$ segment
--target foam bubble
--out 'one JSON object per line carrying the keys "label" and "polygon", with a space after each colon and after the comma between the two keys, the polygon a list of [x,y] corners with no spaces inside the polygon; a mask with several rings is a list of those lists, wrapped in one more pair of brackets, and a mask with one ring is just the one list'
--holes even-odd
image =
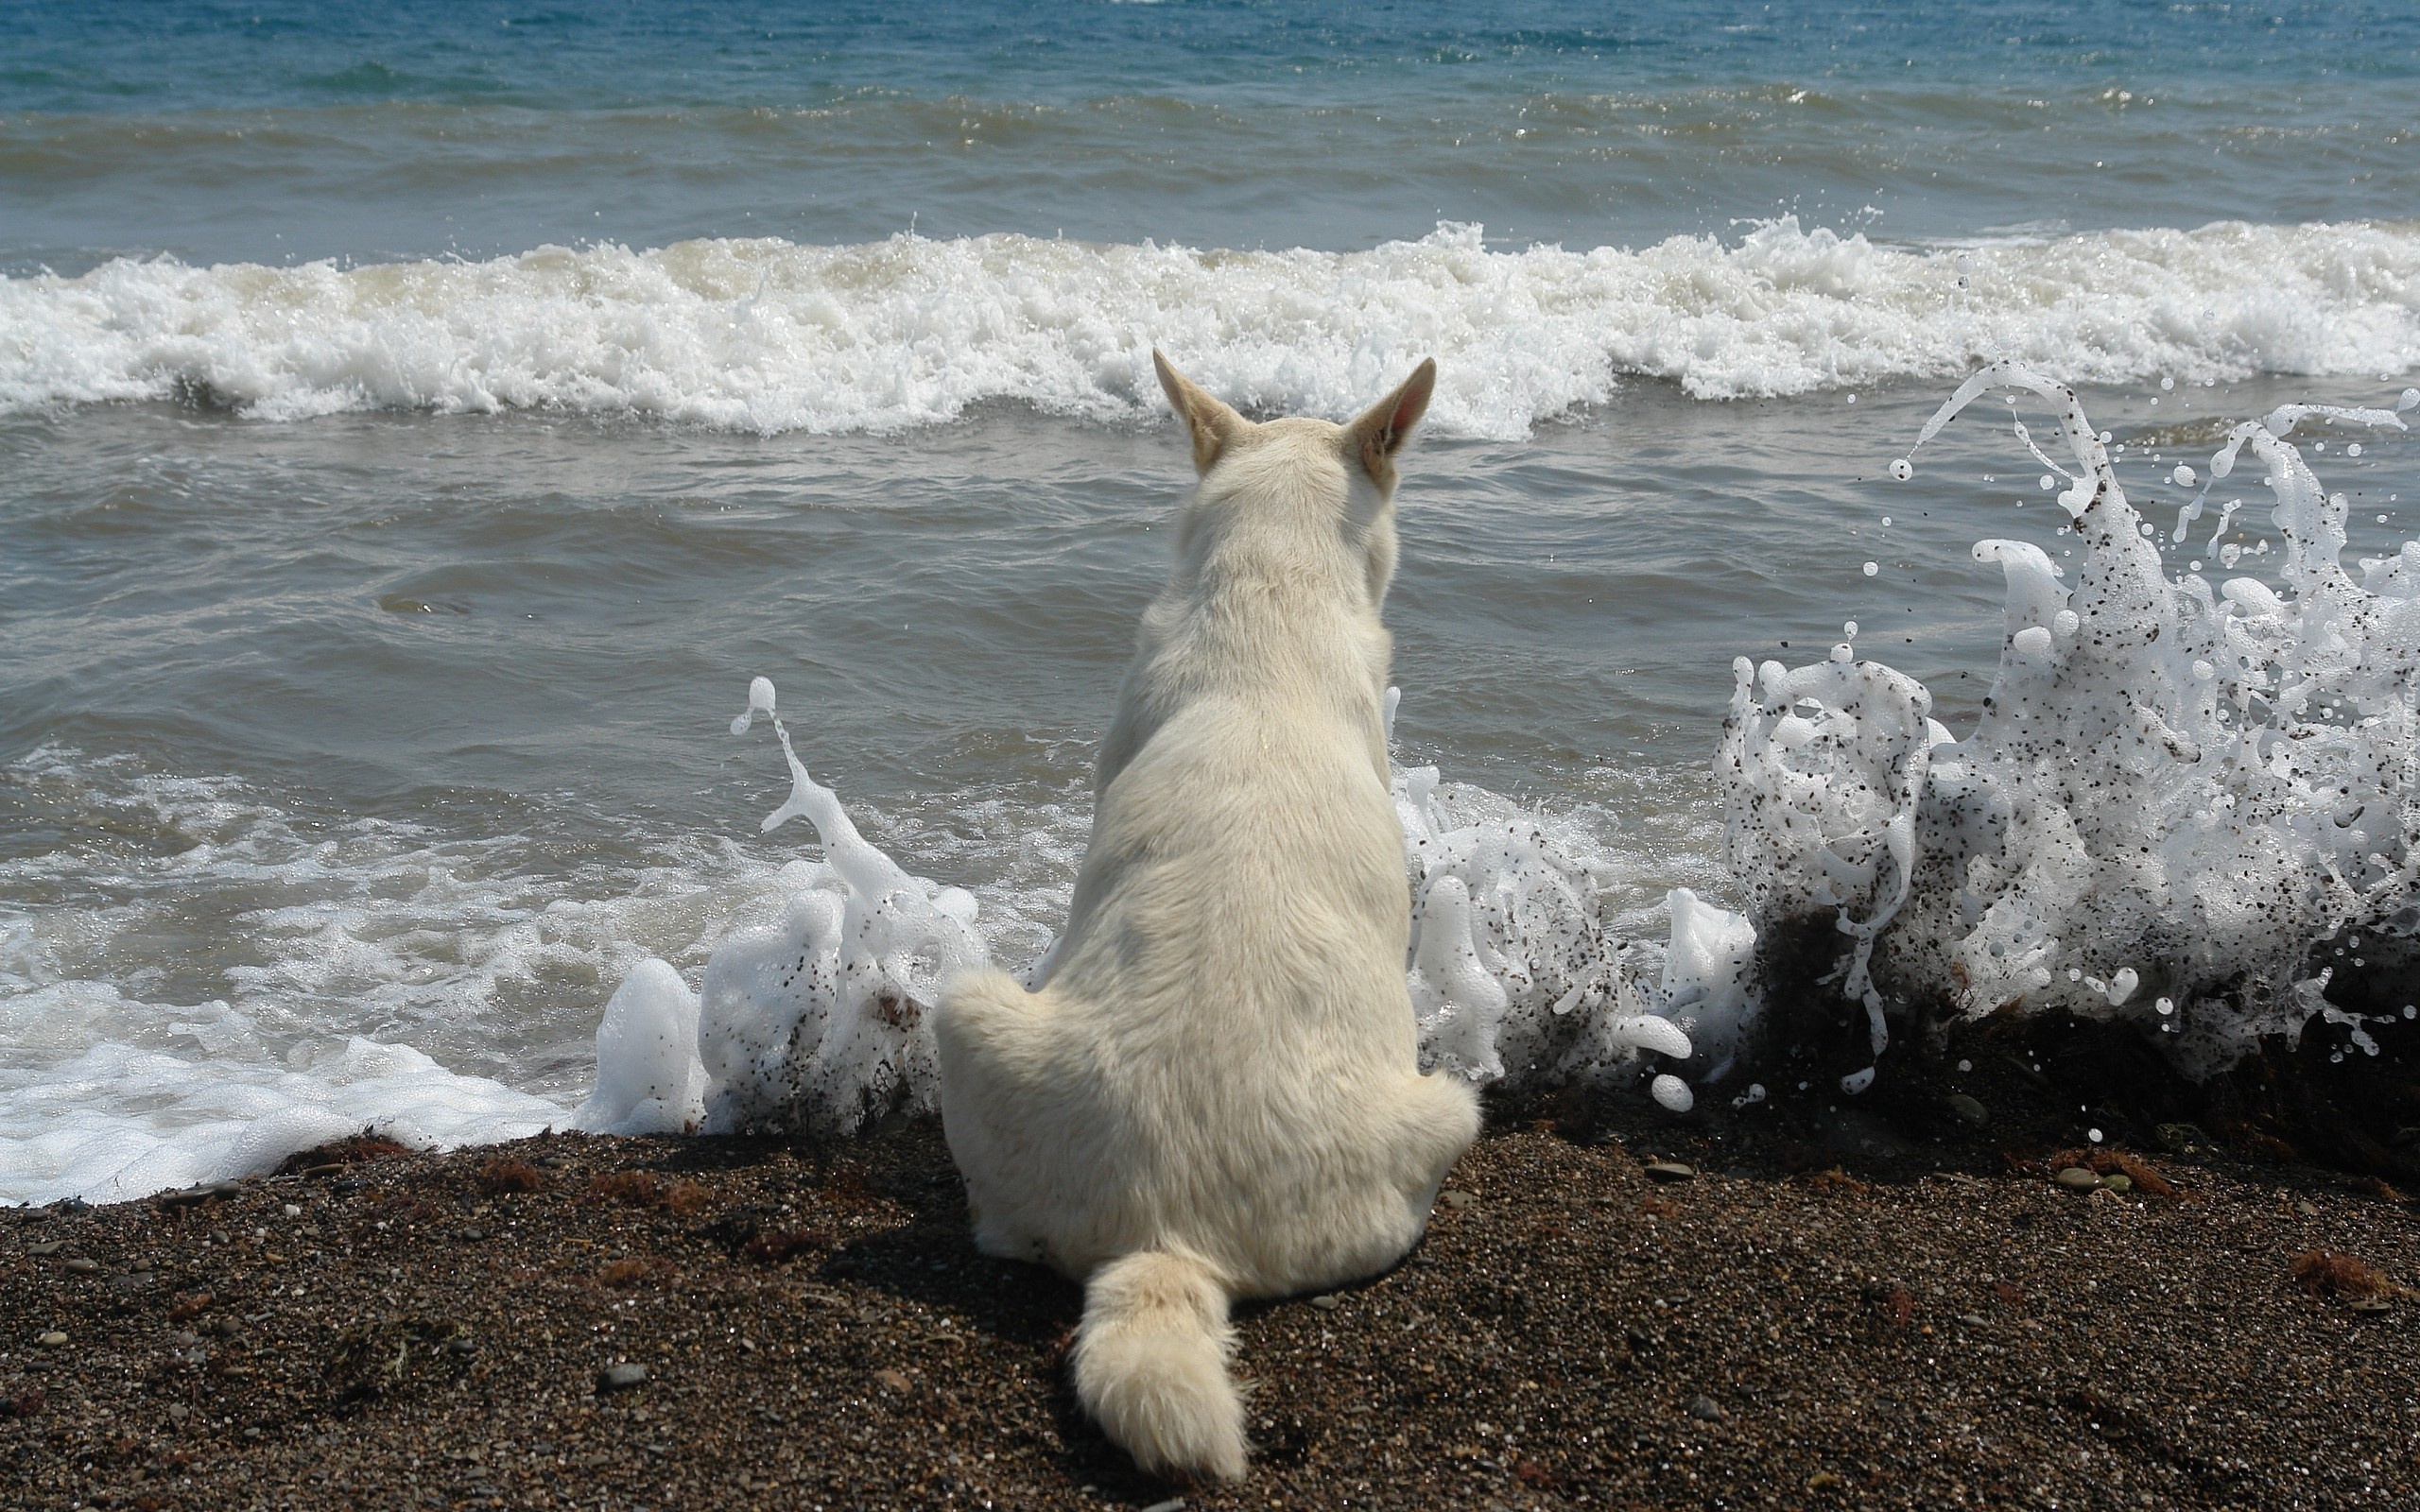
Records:
{"label": "foam bubble", "polygon": [[609,1001],[596,1040],[597,1077],[595,1091],[575,1116],[578,1127],[596,1132],[630,1135],[684,1132],[696,1129],[703,1112],[704,1074],[699,1053],[699,1002],[671,965],[651,957],[634,969]]}

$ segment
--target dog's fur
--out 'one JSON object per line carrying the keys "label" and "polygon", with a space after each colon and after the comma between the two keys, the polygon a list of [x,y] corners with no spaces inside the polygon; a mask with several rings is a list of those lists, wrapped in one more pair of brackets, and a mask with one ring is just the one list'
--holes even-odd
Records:
{"label": "dog's fur", "polygon": [[1395,564],[1392,456],[1427,405],[1433,362],[1350,426],[1300,418],[1253,424],[1154,357],[1164,389],[1189,429],[1201,482],[1179,517],[1173,576],[1148,611],[1097,767],[1095,824],[1063,940],[1036,991],[995,971],[951,983],[937,1021],[942,1109],[950,1148],[967,1182],[977,1244],[989,1254],[1045,1262],[1087,1284],[1072,1366],[1082,1404],[1146,1470],[1236,1478],[1247,1460],[1242,1399],[1228,1376],[1230,1299],[1322,1290],[1383,1271],[1417,1243],[1442,1178],[1478,1132],[1477,1098],[1461,1081],[1420,1074],[1405,974],[1409,905],[1381,717],[1392,644],[1378,613]]}

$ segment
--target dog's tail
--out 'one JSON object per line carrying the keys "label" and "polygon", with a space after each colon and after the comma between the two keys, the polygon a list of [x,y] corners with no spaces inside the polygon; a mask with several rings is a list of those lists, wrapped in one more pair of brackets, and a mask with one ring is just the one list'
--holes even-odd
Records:
{"label": "dog's tail", "polygon": [[1074,1382],[1082,1406],[1145,1471],[1241,1478],[1247,1469],[1243,1401],[1226,1368],[1234,1339],[1226,1285],[1203,1261],[1183,1250],[1168,1248],[1133,1252],[1097,1269],[1087,1282],[1084,1311],[1073,1350]]}

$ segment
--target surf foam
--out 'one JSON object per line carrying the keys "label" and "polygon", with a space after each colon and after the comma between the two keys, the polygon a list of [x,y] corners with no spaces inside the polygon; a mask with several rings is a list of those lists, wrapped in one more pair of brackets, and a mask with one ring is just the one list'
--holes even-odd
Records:
{"label": "surf foam", "polygon": [[[805,816],[823,845],[823,859],[793,861],[778,879],[790,894],[779,919],[735,931],[712,954],[697,998],[664,961],[644,961],[616,992],[596,1037],[598,1091],[581,1110],[580,1126],[608,1132],[791,1130],[847,1136],[890,1111],[931,1112],[939,1100],[931,1022],[943,983],[957,971],[993,960],[994,942],[977,930],[978,904],[971,893],[913,875],[859,833],[833,792],[810,779],[777,716],[773,719],[792,789],[763,829]],[[1726,1054],[1752,1005],[1742,982],[1742,919],[1675,891],[1673,950],[1621,940],[1600,915],[1606,862],[1576,826],[1525,811],[1484,789],[1441,782],[1436,767],[1394,768],[1392,790],[1403,828],[1412,922],[1406,979],[1424,1066],[1517,1089],[1576,1082],[1626,1084],[1659,1057],[1685,1063],[1701,1020]],[[775,711],[775,686],[757,677],[733,732]],[[1652,1093],[1665,1107],[1685,1110],[1693,1096],[1676,1076],[1655,1074]],[[1386,708],[1390,737],[1399,694],[1391,688]],[[1026,970],[1030,981],[1047,958],[1046,945]]]}
{"label": "surf foam", "polygon": [[2420,223],[2405,221],[2103,232],[2042,240],[1926,249],[1883,244],[1784,218],[1755,226],[1735,244],[1684,235],[1646,248],[1489,249],[1478,225],[1441,224],[1429,236],[1355,252],[1207,250],[1152,244],[1102,246],[1007,234],[818,248],[776,240],[690,240],[657,249],[546,247],[495,261],[191,267],[167,259],[117,259],[80,276],[0,279],[0,410],[196,395],[268,421],[372,407],[474,413],[529,407],[642,415],[755,432],[889,430],[954,419],[989,400],[1107,421],[1157,415],[1149,352],[1159,344],[1207,386],[1253,407],[1341,418],[1416,357],[1437,356],[1442,375],[1428,421],[1443,433],[1513,439],[1547,420],[1605,402],[1623,374],[1668,378],[1701,399],[1778,396],[1966,373],[1978,361],[2013,356],[2088,382],[2402,371],[2420,360]]}
{"label": "surf foam", "polygon": [[7,804],[33,833],[63,837],[49,849],[0,858],[0,1201],[131,1198],[164,1187],[250,1174],[323,1139],[371,1125],[410,1143],[447,1145],[511,1139],[569,1121],[575,1046],[594,1026],[597,991],[651,952],[700,963],[733,913],[747,913],[778,869],[715,846],[674,843],[646,856],[566,863],[559,836],[501,833],[453,839],[409,823],[290,810],[234,779],[158,774],[135,761],[49,746],[0,770]]}
{"label": "surf foam", "polygon": [[[2057,411],[2056,459],[2017,424],[2018,438],[2053,477],[2085,555],[2074,578],[2030,542],[1986,540],[1974,552],[2005,576],[2004,638],[1996,675],[1976,727],[1960,741],[1928,720],[1929,695],[1881,663],[1837,660],[1793,670],[1741,662],[1719,771],[1727,783],[1728,852],[1760,932],[1828,917],[1849,940],[1841,990],[1868,1007],[1878,1055],[1893,1019],[2054,1009],[2139,1024],[2191,1075],[2228,1065],[2269,1035],[2298,1037],[2314,1016],[2347,1026],[2350,1045],[2376,1055],[2365,1014],[2329,1000],[2330,978],[2403,961],[2420,924],[2420,542],[2344,571],[2346,495],[2327,491],[2288,437],[2306,421],[2403,429],[2394,411],[2289,405],[2231,428],[2168,544],[2181,543],[2211,488],[2256,458],[2282,552],[2222,555],[2227,565],[2273,559],[2275,576],[2204,577],[2197,561],[2171,577],[2159,541],[2118,487],[2107,450],[2069,387],[2006,362],[1973,375],[1922,429],[1918,446],[1993,387],[2047,398]],[[2373,978],[2350,1003],[2399,986]]]}

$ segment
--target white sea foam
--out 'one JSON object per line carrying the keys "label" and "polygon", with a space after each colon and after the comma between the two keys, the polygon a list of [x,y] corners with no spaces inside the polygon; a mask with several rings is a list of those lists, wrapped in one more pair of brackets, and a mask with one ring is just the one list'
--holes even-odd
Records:
{"label": "white sea foam", "polygon": [[447,1144],[505,1139],[569,1122],[565,1081],[579,1074],[572,1048],[593,1026],[598,989],[652,951],[696,961],[775,868],[705,846],[661,856],[651,865],[564,869],[531,864],[552,848],[527,834],[452,840],[404,823],[294,815],[240,782],[147,773],[135,763],[48,746],[0,772],[18,809],[40,815],[78,841],[1,861],[0,1007],[0,1201],[115,1197],[260,1169],[296,1149],[369,1125],[411,1143]]}
{"label": "white sea foam", "polygon": [[1927,249],[1882,244],[1782,218],[1731,242],[1679,236],[1645,249],[1489,250],[1477,226],[1443,224],[1430,236],[1360,251],[1206,251],[1149,244],[1102,246],[1007,234],[815,248],[776,240],[696,240],[655,249],[544,248],[495,261],[274,267],[117,259],[80,276],[0,279],[0,410],[199,393],[270,421],[362,408],[628,412],[757,432],[884,430],[957,418],[971,404],[1001,399],[1104,421],[1159,413],[1148,352],[1161,345],[1208,387],[1254,406],[1343,418],[1418,355],[1441,361],[1430,423],[1450,434],[1517,438],[1540,421],[1607,400],[1622,374],[1662,377],[1703,398],[1772,396],[1964,373],[1979,360],[2014,356],[2089,382],[2403,371],[2420,361],[2420,223],[2405,221],[2101,232],[2043,240]]}
{"label": "white sea foam", "polygon": [[[710,1131],[804,1129],[845,1136],[890,1110],[930,1111],[939,1100],[931,1020],[951,974],[998,958],[1037,975],[1047,952],[1008,957],[977,925],[980,906],[973,894],[914,875],[862,835],[834,792],[810,779],[778,717],[774,719],[792,790],[763,829],[805,816],[824,847],[822,859],[792,862],[777,881],[789,894],[777,918],[735,930],[714,953],[696,998],[664,961],[643,961],[614,995],[596,1039],[598,1091],[579,1115],[582,1126],[623,1133],[701,1125]],[[1688,1062],[1693,1026],[1704,1021],[1726,1053],[1751,1005],[1742,985],[1745,920],[1676,891],[1671,952],[1620,939],[1602,916],[1602,896],[1616,868],[1580,823],[1534,814],[1481,788],[1442,783],[1436,767],[1394,768],[1392,789],[1403,833],[1412,919],[1406,978],[1423,1064],[1510,1088],[1634,1079],[1651,1055]],[[777,706],[774,685],[757,677],[731,730],[738,734]],[[1684,1112],[1692,1101],[1684,1082],[1666,1073],[1654,1078],[1656,1101]],[[1386,706],[1390,734],[1399,696],[1391,688]]]}
{"label": "white sea foam", "polygon": [[2272,581],[2244,576],[2214,585],[2192,569],[2172,576],[2072,391],[2016,365],[1995,365],[1970,378],[1923,429],[1918,445],[1991,387],[2032,391],[2056,407],[2058,461],[2017,428],[2031,455],[2069,483],[2058,495],[2086,553],[2070,586],[2061,566],[2030,542],[1987,540],[1974,550],[2005,576],[2005,636],[1996,677],[1977,726],[1960,741],[1928,720],[1930,697],[1915,681],[1876,662],[1740,665],[1724,751],[1730,859],[1761,929],[1830,917],[1852,942],[1841,988],[1871,1013],[1876,1053],[1886,1044],[1885,1010],[1985,1015],[2012,1006],[2135,1022],[2197,1075],[2233,1061],[2266,1035],[2298,1036],[2314,1016],[2347,1026],[2351,1045],[2377,1054],[2361,1015],[2331,1004],[2316,954],[2330,940],[2347,971],[2400,958],[2420,923],[2420,725],[2411,680],[2420,662],[2420,542],[2344,571],[2346,496],[2327,491],[2288,437],[2304,421],[2402,429],[2394,412],[2288,405],[2231,429],[2207,469],[2215,485],[2248,453],[2259,461],[2280,542]]}

